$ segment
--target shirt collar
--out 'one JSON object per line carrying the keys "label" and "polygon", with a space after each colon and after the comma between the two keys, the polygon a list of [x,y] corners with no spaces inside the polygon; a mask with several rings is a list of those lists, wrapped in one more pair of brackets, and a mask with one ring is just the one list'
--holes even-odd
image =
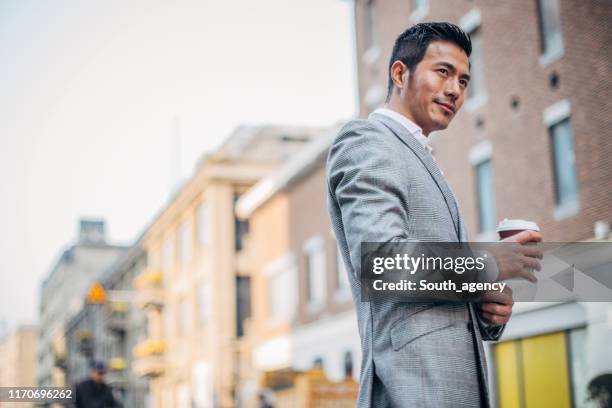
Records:
{"label": "shirt collar", "polygon": [[409,133],[414,136],[421,145],[427,150],[431,153],[432,149],[429,145],[429,139],[423,135],[422,130],[420,127],[403,115],[395,111],[385,108],[379,108],[374,111],[375,113],[386,116],[394,120],[399,123],[408,130]]}

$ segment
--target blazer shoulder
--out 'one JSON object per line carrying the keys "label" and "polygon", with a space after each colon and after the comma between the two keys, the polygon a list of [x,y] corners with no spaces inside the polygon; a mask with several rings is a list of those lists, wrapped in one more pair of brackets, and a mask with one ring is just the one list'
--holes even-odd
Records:
{"label": "blazer shoulder", "polygon": [[342,151],[352,151],[364,149],[369,150],[389,144],[391,138],[385,137],[385,131],[379,127],[382,125],[372,120],[364,119],[355,119],[348,122],[339,130],[337,135],[333,140],[329,151],[330,156],[338,153]]}
{"label": "blazer shoulder", "polygon": [[379,127],[383,124],[369,120],[357,119],[345,124],[334,139],[328,151],[326,163],[326,173],[329,181],[336,176],[342,176],[346,173],[353,173],[359,171],[366,171],[372,177],[381,172],[390,172],[394,174],[404,171],[406,158],[401,155],[406,152],[395,143],[395,137]]}

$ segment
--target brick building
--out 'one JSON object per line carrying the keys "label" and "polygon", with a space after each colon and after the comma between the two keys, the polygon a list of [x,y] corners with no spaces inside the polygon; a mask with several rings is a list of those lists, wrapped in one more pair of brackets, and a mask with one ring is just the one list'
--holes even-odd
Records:
{"label": "brick building", "polygon": [[609,24],[612,10],[605,1],[572,1],[568,0],[493,2],[469,0],[408,1],[374,0],[355,2],[356,42],[359,85],[360,115],[364,116],[383,103],[386,95],[388,63],[394,40],[399,33],[413,23],[421,21],[449,21],[459,24],[472,35],[474,51],[471,58],[473,79],[463,108],[446,131],[431,136],[436,157],[456,194],[468,223],[473,240],[482,232],[485,239],[499,218],[523,218],[538,221],[548,241],[569,241],[593,237],[593,223],[599,220],[610,221],[612,211],[612,165],[609,160],[612,150],[610,137],[612,106],[609,98],[612,57],[601,52],[612,39],[612,31]]}
{"label": "brick building", "polygon": [[[297,374],[320,367],[330,389],[339,391],[347,387],[350,391],[339,401],[329,389],[324,393],[337,406],[354,406],[356,382],[360,366],[360,343],[348,278],[342,259],[339,255],[326,208],[326,190],[325,164],[328,148],[338,129],[330,128],[279,169],[253,186],[237,201],[236,212],[239,217],[248,220],[250,227],[247,250],[250,254],[252,287],[252,316],[250,320],[250,335],[253,351],[251,370],[242,374],[244,401],[253,400],[253,390],[267,388],[275,391],[275,406],[307,406],[306,397],[297,392],[298,385]],[[288,401],[287,393],[294,397]],[[284,391],[292,387],[293,392]]]}

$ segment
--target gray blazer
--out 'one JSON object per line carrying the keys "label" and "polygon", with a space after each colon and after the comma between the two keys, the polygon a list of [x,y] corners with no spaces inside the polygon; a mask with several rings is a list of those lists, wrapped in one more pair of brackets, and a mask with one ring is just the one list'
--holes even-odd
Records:
{"label": "gray blazer", "polygon": [[353,120],[342,128],[331,146],[327,161],[328,207],[333,227],[348,273],[357,314],[362,350],[362,358],[358,407],[466,407],[489,406],[486,364],[482,340],[497,340],[504,326],[485,327],[471,303],[410,303],[398,301],[378,302],[362,302],[360,283],[360,242],[384,242],[413,240],[443,242],[467,241],[467,232],[455,197],[429,152],[400,124],[388,117],[374,113],[366,120]]}

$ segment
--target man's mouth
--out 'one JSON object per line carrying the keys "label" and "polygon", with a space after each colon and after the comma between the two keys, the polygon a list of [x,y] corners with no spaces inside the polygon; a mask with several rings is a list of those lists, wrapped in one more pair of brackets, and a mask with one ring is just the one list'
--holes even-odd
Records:
{"label": "man's mouth", "polygon": [[438,101],[433,101],[437,104],[442,107],[442,109],[446,112],[450,114],[454,114],[455,112],[455,108],[453,105]]}

